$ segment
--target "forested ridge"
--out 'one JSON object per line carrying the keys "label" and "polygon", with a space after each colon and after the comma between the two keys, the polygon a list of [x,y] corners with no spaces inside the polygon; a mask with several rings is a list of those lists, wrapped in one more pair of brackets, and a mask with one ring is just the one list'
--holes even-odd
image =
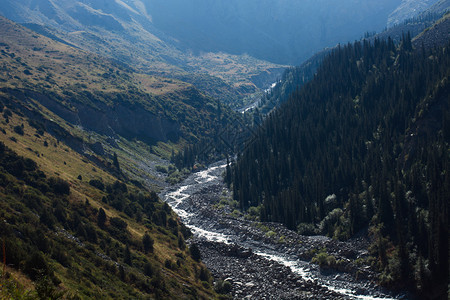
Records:
{"label": "forested ridge", "polygon": [[228,173],[226,178],[243,210],[257,206],[262,221],[280,222],[303,233],[322,233],[338,239],[346,239],[368,227],[373,243],[370,249],[372,265],[380,271],[380,282],[393,287],[414,287],[417,292],[428,298],[442,297],[446,294],[448,277],[448,203],[450,183],[449,148],[450,132],[449,89],[450,62],[448,48],[413,49],[410,37],[405,35],[398,46],[390,39],[370,42],[365,40],[339,47],[326,57],[313,79],[291,95],[289,101],[269,115]]}

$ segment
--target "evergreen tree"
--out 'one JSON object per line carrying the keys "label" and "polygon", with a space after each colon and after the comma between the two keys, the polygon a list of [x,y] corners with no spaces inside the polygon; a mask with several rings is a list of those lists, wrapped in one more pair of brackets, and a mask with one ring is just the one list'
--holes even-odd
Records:
{"label": "evergreen tree", "polygon": [[153,248],[154,240],[152,239],[148,233],[145,233],[143,237],[142,242],[144,250],[145,253],[152,252],[153,252]]}
{"label": "evergreen tree", "polygon": [[97,224],[98,224],[100,228],[104,228],[106,220],[107,219],[106,214],[103,208],[100,208],[98,212],[97,220]]}

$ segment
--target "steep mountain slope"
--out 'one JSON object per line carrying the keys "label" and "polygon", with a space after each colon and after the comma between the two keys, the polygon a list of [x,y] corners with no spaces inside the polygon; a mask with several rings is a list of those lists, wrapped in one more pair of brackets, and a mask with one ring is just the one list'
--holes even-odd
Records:
{"label": "steep mountain slope", "polygon": [[0,299],[86,299],[99,298],[141,299],[148,298],[214,298],[215,294],[210,287],[212,282],[208,272],[195,256],[193,259],[183,240],[190,235],[169,207],[158,199],[157,194],[140,187],[124,183],[120,165],[115,162],[109,171],[100,168],[53,136],[40,120],[28,118],[19,110],[2,97],[0,104],[0,197],[0,237],[2,244],[0,279]]}
{"label": "steep mountain slope", "polygon": [[[384,40],[391,39],[397,44],[401,41],[405,34],[409,34],[413,40],[413,44],[416,48],[420,48],[423,42],[425,47],[429,49],[435,46],[444,46],[449,39],[448,31],[448,15],[443,15],[446,11],[450,10],[450,0],[442,0],[421,13],[417,16],[408,20],[404,20],[402,24],[391,27],[375,35],[367,35],[363,38],[373,42],[376,39]],[[301,88],[305,83],[312,79],[323,58],[333,50],[333,48],[328,48],[317,53],[299,66],[287,69],[275,87],[263,96],[257,106],[258,110],[253,112],[256,119],[262,119],[264,115],[288,100],[290,95],[297,89]]]}
{"label": "steep mountain slope", "polygon": [[[22,295],[32,299],[127,298],[212,298],[217,297],[211,287],[212,280],[207,270],[190,251],[184,242],[190,233],[168,206],[160,201],[155,191],[148,188],[164,182],[164,176],[155,175],[155,163],[162,161],[150,152],[169,158],[171,150],[188,141],[192,142],[205,137],[215,124],[216,102],[202,94],[191,85],[172,79],[162,78],[134,72],[127,67],[96,55],[47,38],[4,18],[0,17],[0,199],[0,238],[3,245],[1,256],[7,267],[0,272],[0,299],[15,299]],[[25,283],[25,289],[17,288],[17,282]],[[229,111],[224,108],[221,114],[226,115]]]}
{"label": "steep mountain slope", "polygon": [[393,12],[389,16],[387,24],[388,28],[399,24],[405,20],[413,18],[420,14],[423,11],[427,10],[431,6],[440,0],[403,0],[400,6]]}
{"label": "steep mountain slope", "polygon": [[81,51],[38,35],[1,17],[0,24],[3,33],[0,39],[1,44],[2,70],[0,87],[4,95],[13,96],[26,102],[39,103],[63,119],[75,126],[113,137],[119,135],[129,138],[137,138],[147,142],[168,141],[178,142],[180,138],[189,140],[208,133],[208,128],[200,125],[198,120],[211,121],[215,115],[214,100],[204,96],[200,92],[190,85],[176,80],[161,78],[133,72],[128,68],[87,52]]}
{"label": "steep mountain slope", "polygon": [[193,55],[190,50],[180,47],[177,41],[157,29],[152,22],[152,18],[149,13],[147,1],[70,1],[66,0],[60,1],[38,0],[32,1],[24,0],[14,1],[4,0],[0,9],[0,14],[20,23],[26,23],[30,28],[50,37],[66,42],[77,47],[109,57],[125,63],[145,73],[150,73],[169,77],[186,79],[211,95],[227,102],[236,101],[245,96],[254,92],[259,88],[248,78],[268,71],[274,81],[280,73],[279,66],[256,59],[247,55],[236,56],[223,53],[204,53],[197,55]]}
{"label": "steep mountain slope", "polygon": [[395,287],[413,287],[426,298],[442,297],[447,290],[448,266],[448,238],[449,149],[450,142],[448,132],[450,102],[448,78],[450,74],[448,39],[445,47],[413,50],[411,40],[406,36],[397,47],[391,40],[385,41],[375,40],[372,46],[367,40],[343,47],[338,47],[324,60],[313,79],[291,95],[290,100],[269,116],[239,157],[233,171],[233,194],[243,210],[255,206],[262,220],[281,222],[290,228],[330,235],[335,238],[348,238],[370,225],[375,244],[370,249],[374,257],[372,263],[380,272],[380,282]]}
{"label": "steep mountain slope", "polygon": [[430,28],[429,28],[413,39],[413,45],[418,48],[423,46],[427,48],[431,48],[437,46],[444,46],[450,39],[450,14],[446,14],[446,15]]}

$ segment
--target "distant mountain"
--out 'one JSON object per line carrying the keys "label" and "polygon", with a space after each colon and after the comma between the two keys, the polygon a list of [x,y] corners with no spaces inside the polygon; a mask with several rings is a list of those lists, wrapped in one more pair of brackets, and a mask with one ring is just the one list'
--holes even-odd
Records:
{"label": "distant mountain", "polygon": [[[211,134],[215,118],[217,101],[205,96],[191,85],[181,81],[138,73],[127,67],[97,55],[74,48],[39,35],[0,16],[0,26],[2,33],[0,37],[0,45],[3,71],[0,75],[0,92],[20,106],[41,105],[66,122],[83,129],[114,138],[121,137],[131,140],[136,139],[143,141],[150,145],[154,145],[159,142],[168,142],[179,143],[185,141],[194,142]],[[229,113],[224,107],[223,113]]]}
{"label": "distant mountain", "polygon": [[73,1],[63,0],[59,1],[39,0],[3,0],[0,9],[0,14],[16,22],[25,24],[30,28],[50,37],[98,54],[115,59],[141,71],[147,73],[186,80],[202,89],[207,94],[228,103],[233,103],[244,97],[257,91],[260,87],[251,81],[251,77],[266,73],[270,75],[267,85],[276,80],[284,68],[281,66],[262,61],[246,55],[239,56],[222,53],[203,53],[199,55],[195,55],[188,49],[181,47],[180,43],[157,28],[154,24],[150,15],[147,1]]}
{"label": "distant mountain", "polygon": [[148,2],[148,10],[152,16],[154,26],[180,41],[182,45],[198,51],[223,51],[236,54],[247,53],[258,58],[284,64],[299,64],[319,50],[325,47],[334,46],[338,43],[352,41],[361,37],[366,31],[381,31],[386,25],[389,14],[401,4],[401,0],[359,0],[355,1],[351,0],[338,1],[324,0],[319,1],[313,0],[302,1],[290,0],[285,1],[251,0],[246,1],[232,0],[207,1],[202,0],[157,0]]}
{"label": "distant mountain", "polygon": [[401,5],[393,12],[389,16],[387,24],[388,27],[394,26],[399,24],[405,20],[410,19],[417,16],[422,12],[426,10],[434,4],[440,0],[402,0]]}
{"label": "distant mountain", "polygon": [[365,32],[379,32],[388,24],[415,15],[438,0],[391,0],[297,1],[293,0],[281,1],[243,1],[165,0],[111,1],[63,0],[59,1],[41,0],[3,0],[0,13],[14,21],[27,24],[29,28],[77,47],[116,59],[144,72],[180,79],[193,84],[209,95],[236,106],[242,105],[241,99],[269,86],[280,77],[285,64],[298,65],[321,49],[361,38]]}
{"label": "distant mountain", "polygon": [[[442,0],[428,8],[415,17],[403,21],[403,23],[388,28],[378,34],[366,36],[363,38],[373,42],[375,39],[384,40],[391,38],[396,43],[400,43],[402,37],[409,33],[413,41],[413,45],[418,48],[424,43],[427,48],[431,48],[435,46],[444,46],[450,38],[448,26],[449,20],[448,15],[442,16],[445,12],[450,10],[450,0]],[[316,71],[324,57],[331,52],[335,48],[327,48],[317,53],[300,65],[287,69],[276,86],[263,96],[259,102],[257,111],[253,111],[256,119],[260,119],[274,108],[278,107],[282,103],[288,100],[292,92],[300,88],[313,77]]]}

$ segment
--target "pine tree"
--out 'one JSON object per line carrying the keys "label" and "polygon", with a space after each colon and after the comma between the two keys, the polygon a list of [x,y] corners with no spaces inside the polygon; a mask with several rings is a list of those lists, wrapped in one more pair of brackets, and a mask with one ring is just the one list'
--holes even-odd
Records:
{"label": "pine tree", "polygon": [[128,246],[127,244],[124,252],[124,263],[130,266],[132,266],[132,262],[131,253],[129,248],[129,244]]}
{"label": "pine tree", "polygon": [[152,252],[153,252],[153,248],[154,240],[152,239],[148,233],[145,233],[143,237],[142,242],[144,250],[145,253]]}
{"label": "pine tree", "polygon": [[97,220],[97,224],[98,224],[100,228],[104,228],[106,220],[106,214],[103,208],[100,208],[98,212]]}

